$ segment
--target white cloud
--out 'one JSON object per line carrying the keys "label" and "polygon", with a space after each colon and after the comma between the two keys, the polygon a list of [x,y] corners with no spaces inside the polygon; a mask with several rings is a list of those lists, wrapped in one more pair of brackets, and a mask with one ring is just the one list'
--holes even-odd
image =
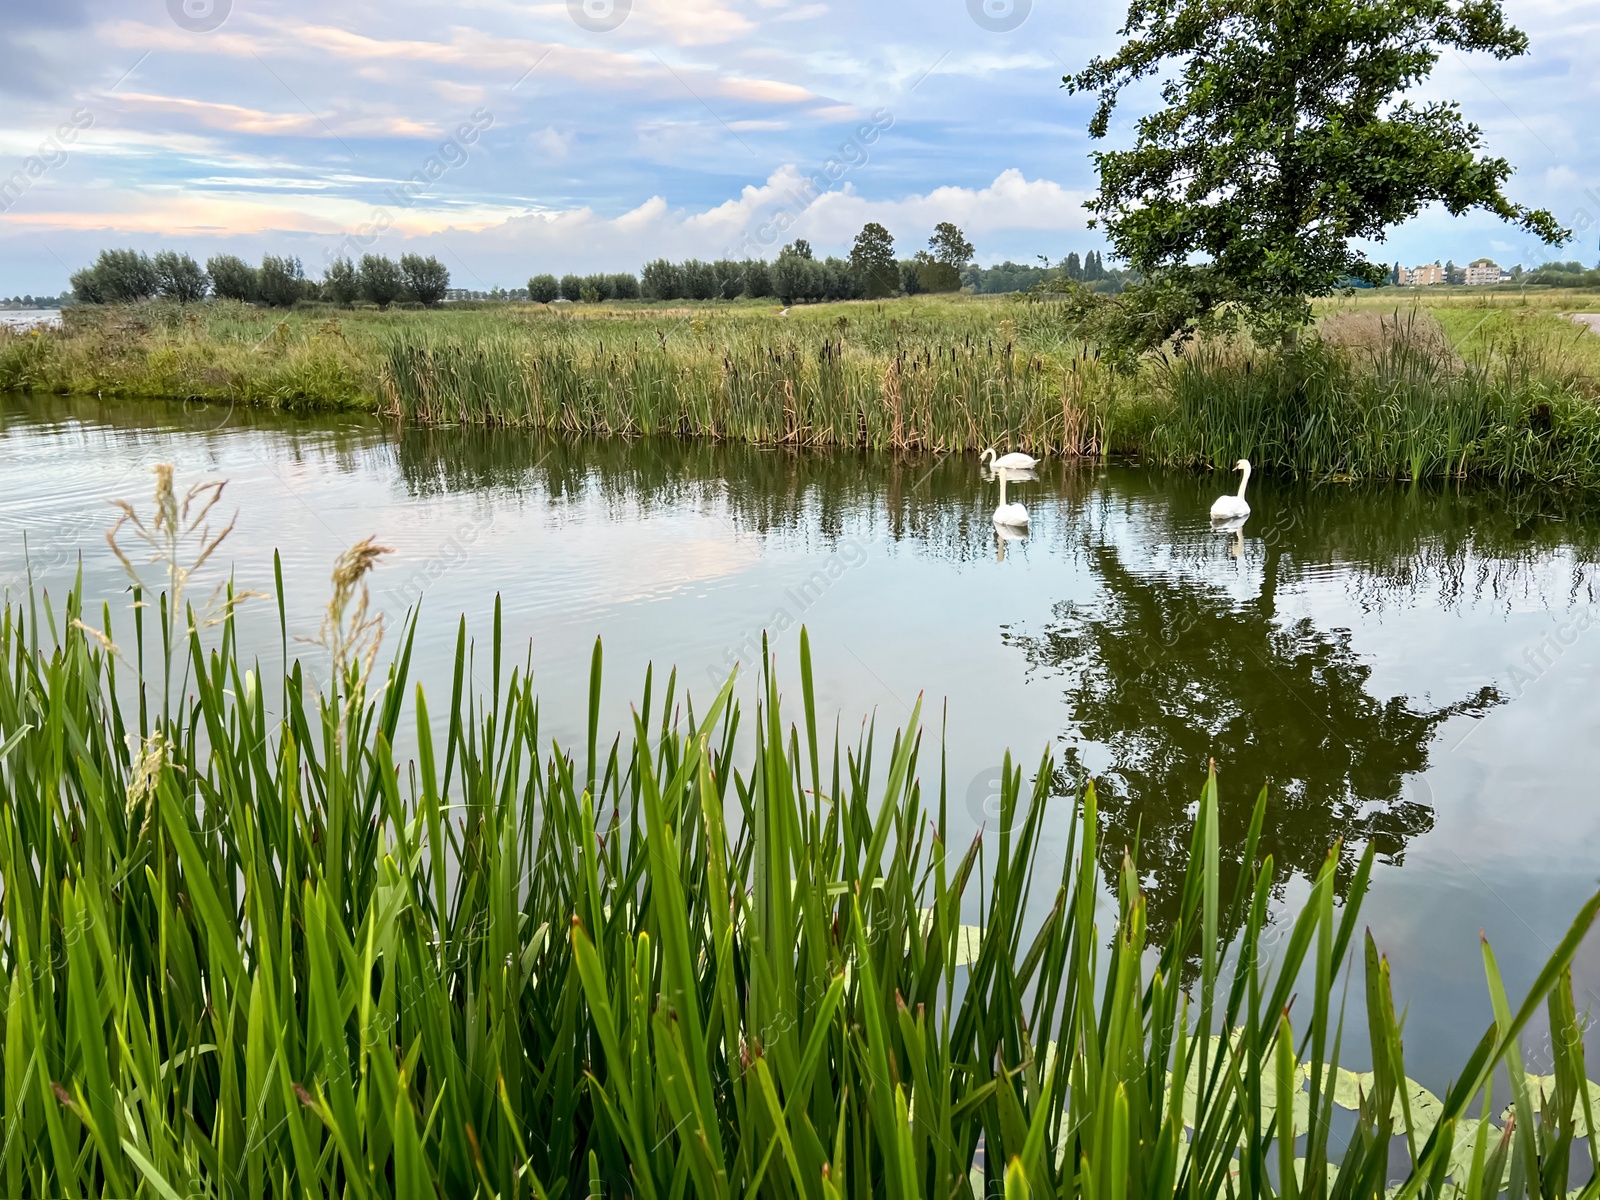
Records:
{"label": "white cloud", "polygon": [[567,158],[575,135],[573,131],[561,132],[548,126],[533,135],[532,140],[533,144],[552,160],[563,160]]}

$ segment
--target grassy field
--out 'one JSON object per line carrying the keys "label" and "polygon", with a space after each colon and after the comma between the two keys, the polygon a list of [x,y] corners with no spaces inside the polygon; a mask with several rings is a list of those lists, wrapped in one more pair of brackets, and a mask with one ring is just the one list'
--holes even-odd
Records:
{"label": "grassy field", "polygon": [[[1357,930],[1374,853],[1331,848],[1284,940],[1267,939],[1275,872],[1258,843],[1269,798],[1263,791],[1242,848],[1220,848],[1216,777],[1200,782],[1177,915],[1163,939],[1148,939],[1141,870],[1128,854],[1112,880],[1102,877],[1096,796],[1052,797],[1050,761],[1039,762],[1032,788],[1007,757],[997,833],[964,846],[950,842],[944,772],[917,728],[840,744],[816,712],[804,633],[792,699],[766,674],[749,735],[730,688],[690,700],[674,676],[645,676],[629,730],[598,728],[604,659],[596,644],[585,743],[560,747],[540,734],[540,706],[513,648],[459,634],[451,694],[432,699],[408,678],[413,625],[400,630],[384,667],[364,596],[381,549],[363,541],[336,563],[320,651],[309,661],[242,662],[227,609],[194,617],[180,596],[206,543],[192,534],[210,494],[175,492],[168,470],[143,528],[169,575],[144,578],[131,625],[35,594],[0,615],[0,1102],[0,1178],[8,1197],[181,1197],[772,1197],[782,1200],[1284,1196],[1296,1200],[1568,1195],[1573,1158],[1595,1160],[1600,1086],[1589,1082],[1568,964],[1600,907],[1588,902],[1525,998],[1513,1008],[1486,943],[1481,953],[1495,1016],[1455,1080],[1437,1091],[1407,1077],[1387,958]],[[1556,1054],[1552,1076],[1525,1073],[1518,1043],[1542,1007]],[[1046,833],[1070,837],[1057,875],[1038,854]],[[1352,1013],[1333,1003],[1347,971],[1357,984]]]}
{"label": "grassy field", "polygon": [[1600,309],[1600,297],[1580,293],[1386,289],[1319,304],[1318,332],[1291,355],[1230,342],[1149,357],[1134,374],[1112,374],[1055,304],[1000,297],[933,297],[781,308],[760,302],[690,305],[464,306],[435,311],[300,309],[278,312],[233,305],[69,310],[62,331],[0,335],[0,390],[216,400],[306,409],[366,407],[408,424],[527,427],[565,434],[658,435],[936,453],[969,452],[993,445],[1055,455],[1129,454],[1176,464],[1224,466],[1245,455],[1262,467],[1329,478],[1471,478],[1600,487],[1600,340],[1562,315]]}

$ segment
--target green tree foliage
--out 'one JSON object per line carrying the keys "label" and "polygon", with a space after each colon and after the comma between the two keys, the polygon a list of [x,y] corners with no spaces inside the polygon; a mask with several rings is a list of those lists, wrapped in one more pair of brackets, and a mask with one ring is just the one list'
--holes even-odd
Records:
{"label": "green tree foliage", "polygon": [[580,292],[582,299],[590,304],[614,299],[614,278],[611,274],[595,273],[585,277]]}
{"label": "green tree foliage", "polygon": [[74,272],[68,279],[74,299],[81,304],[102,304],[108,302],[99,276],[92,265]]}
{"label": "green tree foliage", "polygon": [[1088,128],[1093,138],[1105,138],[1122,88],[1153,76],[1162,76],[1165,107],[1140,119],[1132,148],[1094,154],[1101,187],[1089,206],[1119,256],[1156,288],[1189,288],[1194,302],[1169,307],[1185,324],[1156,333],[1185,336],[1223,304],[1237,306],[1259,334],[1290,336],[1311,317],[1308,297],[1330,294],[1346,276],[1375,283],[1382,270],[1353,241],[1382,239],[1389,227],[1436,203],[1455,215],[1481,207],[1545,241],[1557,244],[1567,236],[1550,213],[1513,203],[1501,189],[1513,170],[1505,159],[1481,155],[1482,134],[1453,103],[1402,98],[1426,79],[1443,52],[1486,52],[1502,60],[1526,53],[1527,37],[1508,23],[1495,0],[1131,0],[1121,49],[1064,81],[1070,91],[1098,93],[1099,104]]}
{"label": "green tree foliage", "polygon": [[773,291],[786,306],[823,299],[826,287],[826,273],[822,265],[813,258],[808,244],[802,241],[783,248],[772,269]]}
{"label": "green tree foliage", "polygon": [[750,259],[743,263],[744,288],[745,294],[752,298],[759,299],[772,297],[773,291],[770,265],[763,259]]}
{"label": "green tree foliage", "polygon": [[404,294],[404,281],[399,267],[385,255],[363,255],[359,271],[362,294],[370,302],[375,304],[381,309],[385,309]]}
{"label": "green tree foliage", "polygon": [[718,298],[718,280],[712,264],[693,259],[682,262],[680,270],[684,297],[693,300],[709,300]]}
{"label": "green tree foliage", "polygon": [[551,303],[560,297],[560,286],[555,276],[550,274],[538,274],[529,279],[528,294],[530,300],[537,303],[547,304]]}
{"label": "green tree foliage", "polygon": [[352,306],[361,296],[360,280],[355,264],[347,257],[338,257],[330,262],[324,273],[321,285],[322,294],[324,299],[343,306]]}
{"label": "green tree foliage", "polygon": [[716,298],[728,301],[734,300],[743,294],[745,287],[744,268],[742,263],[732,260],[719,260],[712,265],[716,281]]}
{"label": "green tree foliage", "polygon": [[638,300],[640,296],[640,284],[638,278],[630,272],[623,272],[609,276],[612,298],[619,300]]}
{"label": "green tree foliage", "polygon": [[400,269],[406,289],[414,299],[425,307],[434,307],[442,301],[449,285],[449,271],[436,257],[407,254],[400,259]]}
{"label": "green tree foliage", "polygon": [[938,260],[930,251],[919,250],[914,257],[915,270],[920,291],[930,293],[953,292],[960,289],[960,268]]}
{"label": "green tree foliage", "polygon": [[[1578,261],[1548,263],[1527,274],[1526,280],[1528,284],[1592,289],[1600,286],[1600,267],[1586,268]],[[1521,267],[1513,267],[1512,274],[1514,279],[1522,279]]]}
{"label": "green tree foliage", "polygon": [[157,290],[161,296],[185,304],[197,302],[203,299],[209,291],[210,281],[198,263],[189,254],[170,251],[161,251],[152,260],[157,280]]}
{"label": "green tree foliage", "polygon": [[223,254],[213,256],[207,260],[206,270],[212,281],[213,293],[219,298],[251,303],[258,298],[257,270],[235,255]]}
{"label": "green tree foliage", "polygon": [[934,233],[929,240],[929,248],[935,261],[941,264],[955,268],[957,273],[970,262],[974,254],[974,248],[957,226],[949,222],[942,222],[936,225]]}
{"label": "green tree foliage", "polygon": [[158,294],[160,282],[155,265],[147,254],[131,250],[102,250],[93,265],[74,274],[70,280],[75,296],[83,303],[133,303],[149,299]]}
{"label": "green tree foliage", "polygon": [[851,268],[862,283],[867,298],[876,299],[896,294],[899,289],[899,274],[894,254],[893,238],[883,224],[872,222],[864,226],[855,239],[850,256]]}
{"label": "green tree foliage", "polygon": [[304,275],[302,264],[298,258],[265,255],[258,273],[258,297],[261,303],[271,307],[287,307],[306,297],[308,285]]}
{"label": "green tree foliage", "polygon": [[657,301],[668,301],[682,298],[684,294],[682,274],[678,266],[665,259],[659,259],[646,264],[641,275],[641,290],[645,299]]}
{"label": "green tree foliage", "polygon": [[583,283],[583,278],[572,272],[563,276],[560,281],[561,298],[573,302],[580,302]]}

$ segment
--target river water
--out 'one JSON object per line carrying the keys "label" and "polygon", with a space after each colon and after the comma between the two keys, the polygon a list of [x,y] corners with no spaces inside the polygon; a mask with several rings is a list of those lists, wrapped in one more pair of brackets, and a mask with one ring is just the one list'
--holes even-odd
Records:
{"label": "river water", "polygon": [[[394,548],[374,577],[374,599],[395,620],[421,598],[417,675],[434,690],[448,688],[458,616],[486,641],[498,593],[509,647],[528,648],[548,730],[569,745],[579,740],[593,639],[604,637],[607,727],[623,728],[648,663],[671,666],[702,696],[740,662],[748,678],[767,630],[795,705],[799,624],[810,628],[821,711],[838,716],[849,739],[865,717],[892,728],[924,697],[926,787],[937,791],[940,713],[946,720],[952,820],[961,836],[994,829],[997,764],[1009,747],[1032,775],[1047,750],[1062,797],[1092,774],[1101,795],[1107,872],[1138,836],[1153,927],[1168,923],[1207,760],[1219,766],[1226,843],[1241,839],[1260,786],[1272,788],[1264,843],[1280,871],[1275,911],[1290,917],[1332,842],[1376,843],[1381,856],[1363,918],[1392,962],[1399,1003],[1409,1003],[1407,1069],[1442,1090],[1491,1019],[1477,935],[1488,934],[1514,997],[1531,981],[1600,875],[1599,616],[1593,564],[1600,555],[1600,502],[1556,495],[1292,484],[1256,476],[1252,517],[1238,538],[1212,533],[1206,512],[1222,478],[1058,462],[1011,491],[1033,514],[1026,540],[998,544],[989,517],[997,498],[972,461],[614,441],[577,443],[451,429],[398,432],[368,417],[292,417],[210,407],[11,398],[0,402],[0,583],[15,599],[29,569],[58,601],[81,565],[93,612],[103,598],[126,625],[125,577],[102,540],[115,496],[147,501],[152,463],[174,462],[181,484],[222,477],[238,524],[224,551],[239,586],[272,591],[272,551],[282,552],[291,638],[315,636],[335,554],[369,532]],[[277,660],[277,611],[263,600],[241,614],[246,652]],[[1579,1007],[1600,1011],[1600,950],[1586,945],[1575,967]],[[1045,855],[1061,852],[1071,802],[1064,798]],[[1548,1070],[1548,1051],[1532,1045],[1529,1070]]]}
{"label": "river water", "polygon": [[42,328],[58,326],[62,320],[60,309],[0,309],[0,326],[15,329]]}

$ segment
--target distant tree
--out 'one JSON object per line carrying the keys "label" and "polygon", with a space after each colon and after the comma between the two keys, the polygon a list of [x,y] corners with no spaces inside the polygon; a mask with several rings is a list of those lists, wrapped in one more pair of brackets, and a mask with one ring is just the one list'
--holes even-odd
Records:
{"label": "distant tree", "polygon": [[851,267],[862,284],[866,298],[875,299],[896,294],[899,289],[899,273],[894,255],[893,238],[882,224],[870,221],[856,236],[850,257]]}
{"label": "distant tree", "polygon": [[400,270],[406,289],[414,299],[425,307],[435,307],[443,299],[449,284],[449,271],[435,256],[425,257],[409,253],[400,259]]}
{"label": "distant tree", "polygon": [[812,249],[808,241],[804,239],[799,239],[785,247],[783,252],[791,254],[799,258],[810,260],[814,258]]}
{"label": "distant tree", "polygon": [[205,298],[211,282],[201,267],[189,254],[170,251],[162,251],[155,255],[152,261],[156,276],[158,294],[166,298],[176,300],[182,304],[195,303]]}
{"label": "distant tree", "polygon": [[712,266],[716,287],[716,295],[719,300],[729,301],[737,299],[744,291],[745,285],[743,264],[732,260],[717,260]]}
{"label": "distant tree", "polygon": [[575,274],[570,273],[563,276],[560,281],[561,298],[573,302],[580,302],[583,283],[583,278]]}
{"label": "distant tree", "polygon": [[[1463,269],[1457,267],[1453,260],[1447,260],[1444,269],[1446,284],[1465,284],[1465,273]],[[1580,266],[1574,262],[1571,267],[1576,270],[1581,270]]]}
{"label": "distant tree", "polygon": [[712,264],[694,259],[688,259],[682,263],[680,268],[684,297],[693,300],[712,300],[718,297],[718,282]]}
{"label": "distant tree", "polygon": [[556,278],[550,274],[539,274],[531,278],[528,285],[528,294],[531,301],[544,304],[551,303],[560,297],[560,286]]}
{"label": "distant tree", "polygon": [[744,294],[756,299],[771,297],[773,293],[770,266],[764,259],[747,259],[743,264]]}
{"label": "distant tree", "polygon": [[265,255],[257,274],[257,289],[260,302],[270,307],[288,307],[305,297],[307,288],[302,265],[298,258]]}
{"label": "distant tree", "polygon": [[586,276],[581,290],[586,302],[595,303],[613,299],[613,277],[608,274],[592,274]]}
{"label": "distant tree", "polygon": [[822,270],[822,298],[831,301],[862,299],[866,294],[866,283],[856,274],[849,260],[830,256],[820,263]]}
{"label": "distant tree", "polygon": [[158,293],[159,279],[153,262],[146,254],[131,250],[102,250],[94,264],[71,277],[75,293],[85,302],[102,303],[131,303],[149,299]]}
{"label": "distant tree", "polygon": [[386,256],[363,255],[359,271],[362,294],[370,302],[376,304],[382,311],[404,294],[404,279],[398,266]]}
{"label": "distant tree", "polygon": [[614,299],[621,300],[636,300],[640,298],[640,284],[638,278],[631,273],[615,273],[609,277],[611,286],[611,294]]}
{"label": "distant tree", "polygon": [[926,291],[921,282],[920,271],[923,264],[918,260],[927,258],[926,252],[919,252],[917,256],[910,260],[901,260],[898,264],[900,276],[900,290],[907,296],[922,294]]}
{"label": "distant tree", "polygon": [[80,304],[103,304],[108,302],[100,277],[93,265],[74,272],[69,279],[74,300]]}
{"label": "distant tree", "polygon": [[321,284],[323,298],[333,303],[347,307],[352,306],[361,296],[360,279],[355,264],[347,257],[337,257],[330,262],[324,272]]}
{"label": "distant tree", "polygon": [[942,222],[936,225],[934,233],[929,240],[929,248],[935,261],[940,264],[954,268],[959,278],[959,271],[973,258],[974,248],[957,226],[949,222]]}
{"label": "distant tree", "polygon": [[799,253],[795,246],[787,246],[779,255],[772,272],[773,289],[786,306],[821,299],[825,289],[825,274],[822,265],[809,256],[809,246],[805,246],[807,253]]}
{"label": "distant tree", "polygon": [[929,251],[919,250],[913,258],[920,291],[930,293],[956,292],[960,286],[960,273],[958,268],[950,264],[939,260]]}
{"label": "distant tree", "polygon": [[1074,281],[1083,281],[1083,267],[1079,254],[1074,250],[1068,254],[1063,265],[1063,271],[1067,279]]}
{"label": "distant tree", "polygon": [[210,257],[206,265],[206,270],[212,281],[213,294],[219,298],[254,303],[258,297],[257,271],[235,255],[223,254]]}
{"label": "distant tree", "polygon": [[1115,251],[1155,292],[1129,295],[1123,303],[1148,313],[1165,306],[1177,325],[1164,331],[1143,322],[1157,343],[1244,315],[1255,333],[1291,343],[1312,315],[1309,298],[1331,294],[1347,276],[1375,283],[1381,270],[1361,248],[1432,204],[1456,214],[1480,207],[1552,245],[1568,237],[1551,213],[1514,203],[1501,189],[1513,170],[1505,159],[1481,155],[1483,135],[1452,103],[1401,99],[1426,81],[1442,53],[1483,51],[1505,60],[1527,53],[1527,36],[1506,22],[1499,0],[1390,0],[1327,4],[1320,0],[1130,0],[1121,48],[1064,81],[1069,91],[1099,94],[1089,135],[1105,138],[1123,88],[1155,78],[1165,107],[1138,120],[1133,146],[1093,155],[1100,179],[1098,195],[1088,204]]}
{"label": "distant tree", "polygon": [[682,274],[676,265],[665,259],[659,259],[646,264],[641,275],[641,290],[645,300],[666,301],[678,299],[684,295]]}

